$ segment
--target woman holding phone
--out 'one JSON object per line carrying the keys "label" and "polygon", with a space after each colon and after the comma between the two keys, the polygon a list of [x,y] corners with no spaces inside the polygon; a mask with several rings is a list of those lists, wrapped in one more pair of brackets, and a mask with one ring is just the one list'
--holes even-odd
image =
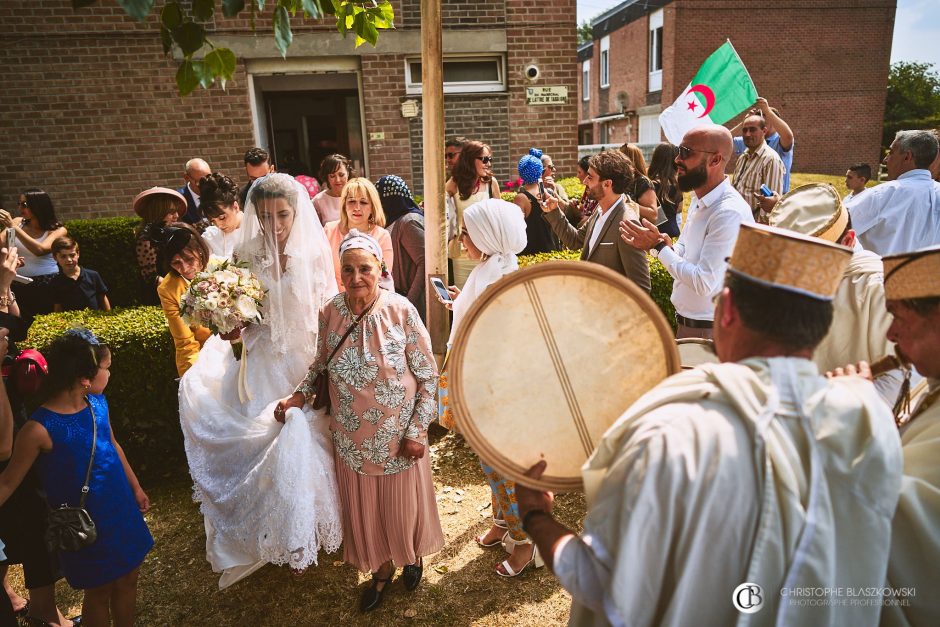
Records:
{"label": "woman holding phone", "polygon": [[37,315],[51,313],[54,305],[50,287],[52,280],[60,271],[51,253],[51,245],[57,238],[67,234],[67,230],[58,219],[51,199],[48,194],[38,188],[31,188],[19,195],[20,217],[12,218],[8,212],[0,210],[0,226],[11,229],[15,232],[14,243],[25,263],[17,273],[32,280],[29,284],[14,283],[13,291],[19,303],[20,314],[27,326],[31,325],[33,318]]}

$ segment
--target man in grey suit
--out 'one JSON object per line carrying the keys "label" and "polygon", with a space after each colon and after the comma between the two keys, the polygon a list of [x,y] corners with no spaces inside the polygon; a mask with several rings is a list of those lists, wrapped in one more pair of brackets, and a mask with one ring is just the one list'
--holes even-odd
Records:
{"label": "man in grey suit", "polygon": [[618,225],[623,220],[639,220],[639,207],[624,194],[632,177],[632,167],[627,157],[618,151],[599,153],[591,157],[588,164],[587,177],[583,180],[588,197],[598,202],[597,207],[589,219],[579,229],[572,226],[560,210],[557,199],[549,196],[542,205],[544,216],[561,242],[569,249],[582,249],[581,259],[605,266],[625,276],[647,292],[651,289],[648,258],[645,250],[638,250],[621,239]]}

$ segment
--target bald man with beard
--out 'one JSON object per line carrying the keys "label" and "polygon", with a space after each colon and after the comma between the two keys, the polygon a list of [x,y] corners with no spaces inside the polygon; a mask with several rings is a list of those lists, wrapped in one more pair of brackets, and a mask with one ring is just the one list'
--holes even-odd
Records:
{"label": "bald man with beard", "polygon": [[641,224],[625,220],[620,223],[621,237],[625,242],[658,258],[674,280],[671,300],[676,310],[677,338],[697,337],[711,339],[714,314],[714,298],[721,290],[727,265],[726,259],[730,256],[741,224],[754,222],[750,206],[732,185],[724,171],[733,153],[733,140],[730,131],[720,125],[705,125],[691,130],[683,138],[676,161],[679,187],[683,191],[691,191],[692,195],[687,217],[679,239],[674,244],[668,235],[659,232],[656,226],[644,219]]}

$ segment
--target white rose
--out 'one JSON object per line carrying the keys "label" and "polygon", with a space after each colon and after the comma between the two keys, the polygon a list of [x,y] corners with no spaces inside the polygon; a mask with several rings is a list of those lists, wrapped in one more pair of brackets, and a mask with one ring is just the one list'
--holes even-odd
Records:
{"label": "white rose", "polygon": [[235,310],[246,320],[252,320],[258,316],[258,310],[255,301],[247,296],[243,295],[238,297],[235,303]]}
{"label": "white rose", "polygon": [[217,293],[210,293],[203,301],[203,307],[208,310],[212,311],[216,309],[219,305],[219,299]]}
{"label": "white rose", "polygon": [[230,270],[222,270],[220,271],[216,271],[213,276],[219,285],[235,285],[238,281],[238,275]]}

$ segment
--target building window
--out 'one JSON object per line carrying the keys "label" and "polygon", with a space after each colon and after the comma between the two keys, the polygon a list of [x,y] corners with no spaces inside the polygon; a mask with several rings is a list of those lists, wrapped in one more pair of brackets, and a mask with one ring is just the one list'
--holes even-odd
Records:
{"label": "building window", "polygon": [[649,77],[648,92],[662,91],[662,73],[663,65],[662,61],[663,51],[663,10],[660,9],[650,14],[649,23]]}
{"label": "building window", "polygon": [[582,65],[582,99],[587,102],[590,98],[590,60],[585,60]]}
{"label": "building window", "polygon": [[645,115],[639,116],[639,129],[638,144],[658,144],[660,141],[660,127],[658,117],[660,116],[655,115]]}
{"label": "building window", "polygon": [[600,87],[605,88],[609,87],[609,54],[610,41],[609,36],[606,36],[601,39],[600,46]]}
{"label": "building window", "polygon": [[[449,57],[444,59],[443,64],[444,93],[492,92],[505,91],[505,59],[501,56],[468,56],[466,57]],[[407,94],[421,94],[422,66],[420,58],[405,60],[405,81]]]}

